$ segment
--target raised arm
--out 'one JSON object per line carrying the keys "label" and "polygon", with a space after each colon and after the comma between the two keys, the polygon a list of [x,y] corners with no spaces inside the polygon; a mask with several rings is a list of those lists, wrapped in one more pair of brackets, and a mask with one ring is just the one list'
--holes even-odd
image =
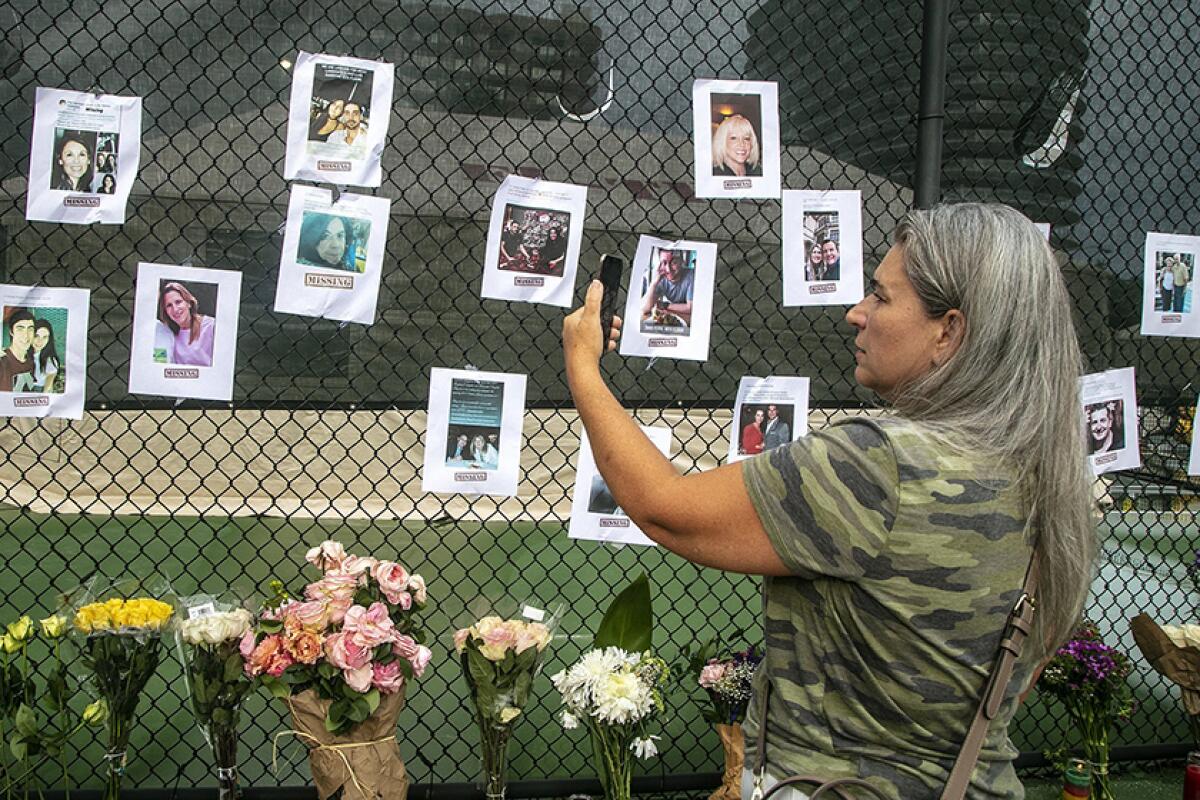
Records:
{"label": "raised arm", "polygon": [[681,476],[669,460],[659,452],[609,390],[599,371],[599,358],[604,349],[614,350],[622,321],[614,317],[612,340],[603,344],[599,313],[603,290],[599,281],[593,281],[588,290],[585,305],[563,320],[564,351],[568,383],[589,438],[598,468],[619,506],[655,542],[695,563],[735,572],[769,575],[790,574],[767,537],[743,482],[740,464],[729,465],[697,474]]}

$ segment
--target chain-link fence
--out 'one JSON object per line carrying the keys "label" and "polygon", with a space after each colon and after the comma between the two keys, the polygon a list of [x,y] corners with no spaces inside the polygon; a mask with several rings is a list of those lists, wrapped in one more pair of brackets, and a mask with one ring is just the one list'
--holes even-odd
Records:
{"label": "chain-link fence", "polygon": [[[781,307],[779,201],[695,199],[690,124],[692,80],[741,77],[779,82],[784,188],[860,189],[868,272],[881,260],[891,228],[913,201],[923,8],[879,0],[729,2],[481,0],[463,3],[227,0],[12,0],[0,8],[3,23],[1,277],[4,282],[91,289],[87,410],[82,422],[6,420],[0,429],[4,615],[51,608],[52,595],[95,572],[162,571],[180,592],[216,591],[236,579],[259,587],[272,575],[295,584],[303,547],[333,535],[355,551],[392,555],[429,577],[436,660],[402,712],[401,749],[417,783],[445,785],[475,778],[477,741],[447,637],[472,598],[501,592],[567,602],[566,638],[546,667],[551,673],[576,658],[613,591],[641,569],[655,582],[658,646],[669,658],[685,642],[742,627],[758,637],[759,581],[697,568],[658,550],[570,541],[565,532],[580,432],[563,377],[557,308],[479,299],[490,198],[508,173],[590,186],[581,263],[585,275],[603,251],[631,256],[640,233],[718,243],[711,355],[705,363],[613,357],[608,371],[619,398],[643,420],[671,426],[675,464],[686,470],[710,468],[723,458],[737,380],[744,375],[809,375],[815,427],[874,402],[851,378],[853,362],[841,309]],[[941,181],[944,199],[1001,200],[1048,224],[1077,307],[1077,325],[1091,368],[1137,367],[1145,468],[1106,480],[1105,557],[1088,612],[1131,649],[1125,620],[1143,608],[1165,622],[1194,614],[1185,573],[1196,545],[1194,484],[1184,473],[1198,349],[1188,341],[1137,335],[1144,231],[1188,232],[1197,218],[1198,13],[1194,3],[1037,0],[994,3],[951,3]],[[378,320],[368,327],[271,312],[289,189],[282,177],[290,68],[298,50],[394,62],[397,80],[380,194],[392,201]],[[125,225],[84,227],[24,221],[33,95],[38,85],[144,97],[142,162]],[[134,275],[137,261],[240,270],[243,280],[233,403],[171,402],[127,393]],[[430,367],[470,366],[529,375],[519,498],[506,500],[422,494],[420,470]],[[128,784],[165,788],[210,783],[207,753],[187,711],[177,664],[167,661],[151,684],[133,742]],[[591,776],[587,741],[557,727],[558,699],[542,677],[513,747],[514,780]],[[718,740],[699,717],[699,697],[676,696],[655,776],[715,772]],[[243,774],[250,785],[304,785],[308,769],[296,754],[271,775],[271,736],[286,727],[279,707],[253,697],[243,730]],[[1142,664],[1134,680],[1141,709],[1118,734],[1118,745],[1182,743],[1187,735],[1172,689]],[[1034,701],[1021,711],[1012,736],[1028,754],[1058,746],[1062,724],[1055,710]],[[101,751],[92,745],[71,768],[75,782],[95,786]]]}

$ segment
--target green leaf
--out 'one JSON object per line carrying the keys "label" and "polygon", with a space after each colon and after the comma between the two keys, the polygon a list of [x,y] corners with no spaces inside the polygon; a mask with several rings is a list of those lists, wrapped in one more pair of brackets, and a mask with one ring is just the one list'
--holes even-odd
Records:
{"label": "green leaf", "polygon": [[284,682],[271,676],[260,676],[260,681],[273,697],[279,699],[285,699],[290,696],[290,690],[288,685]]}
{"label": "green leaf", "polygon": [[38,725],[35,712],[28,706],[23,703],[19,706],[14,719],[17,730],[23,738],[29,739],[36,738],[38,731]]}
{"label": "green leaf", "polygon": [[238,680],[243,673],[243,661],[240,653],[234,653],[227,658],[224,665],[224,682],[232,682]]}
{"label": "green leaf", "polygon": [[369,707],[369,713],[372,714],[376,711],[379,706],[381,699],[379,691],[373,688],[364,695]]}
{"label": "green leaf", "polygon": [[283,621],[275,620],[260,619],[258,626],[260,631],[268,634],[281,632],[283,629]]}
{"label": "green leaf", "polygon": [[613,646],[635,653],[651,649],[653,618],[648,577],[643,573],[619,594],[608,607],[595,636],[594,647],[599,648]]}
{"label": "green leaf", "polygon": [[28,747],[25,741],[21,738],[20,734],[14,734],[10,741],[10,749],[14,757],[18,760],[22,760],[26,758],[28,753]]}

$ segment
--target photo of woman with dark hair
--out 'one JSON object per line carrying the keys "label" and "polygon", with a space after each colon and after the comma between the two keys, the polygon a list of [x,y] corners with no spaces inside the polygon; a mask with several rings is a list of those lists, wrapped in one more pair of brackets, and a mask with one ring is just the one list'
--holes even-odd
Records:
{"label": "photo of woman with dark hair", "polygon": [[[353,222],[345,218],[317,212],[304,212],[297,251],[297,263],[306,266],[313,266],[358,272],[359,242]],[[361,256],[365,268],[365,252]]]}
{"label": "photo of woman with dark hair", "polygon": [[32,342],[33,376],[33,391],[49,393],[62,391],[62,383],[59,375],[61,362],[57,349],[52,324],[46,319],[36,319],[34,326],[34,334]]}
{"label": "photo of woman with dark hair", "polygon": [[105,174],[102,178],[99,186],[97,189],[97,193],[104,194],[114,194],[116,189],[116,184],[115,177],[111,174]]}
{"label": "photo of woman with dark hair", "polygon": [[158,309],[159,320],[170,330],[173,340],[168,356],[168,364],[187,365],[208,367],[212,365],[215,333],[215,318],[200,312],[198,300],[181,282],[163,281],[160,285]]}
{"label": "photo of woman with dark hair", "polygon": [[747,118],[739,114],[735,114],[724,119],[717,128],[713,136],[712,153],[713,175],[723,177],[757,177],[762,175],[761,155],[758,137],[753,125]]}
{"label": "photo of woman with dark hair", "polygon": [[94,133],[75,131],[58,131],[51,174],[51,188],[58,191],[81,192],[91,192],[93,172],[91,159],[95,137]]}

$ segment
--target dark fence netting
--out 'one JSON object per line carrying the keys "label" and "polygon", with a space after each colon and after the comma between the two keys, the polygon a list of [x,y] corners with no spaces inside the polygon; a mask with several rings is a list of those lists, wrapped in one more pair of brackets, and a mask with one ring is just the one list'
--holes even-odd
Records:
{"label": "dark fence netting", "polygon": [[[859,189],[867,272],[879,264],[897,219],[915,203],[923,7],[915,3],[778,0],[720,2],[483,0],[462,3],[226,0],[11,0],[1,6],[0,277],[4,283],[90,289],[86,409],[82,421],[6,419],[0,424],[3,618],[51,611],[55,595],[94,574],[164,573],[178,592],[217,591],[235,581],[260,589],[272,576],[296,583],[305,547],[334,536],[352,550],[397,558],[429,579],[435,665],[413,689],[401,718],[401,750],[418,785],[464,784],[478,777],[478,743],[449,636],[473,598],[503,592],[568,605],[548,675],[578,657],[614,591],[643,569],[654,583],[658,649],[671,658],[683,644],[740,628],[759,638],[759,580],[694,567],[660,550],[571,540],[566,535],[580,430],[566,387],[559,343],[561,308],[479,299],[491,198],[510,173],[589,186],[579,272],[592,274],[602,252],[632,258],[639,234],[717,243],[712,343],[707,361],[606,357],[615,392],[642,421],[672,427],[674,461],[682,470],[708,469],[724,460],[735,392],[742,375],[801,375],[811,378],[811,427],[877,405],[855,382],[845,307],[783,308],[779,200],[703,200],[694,196],[690,87],[700,77],[778,82],[784,189]],[[949,3],[941,198],[1008,202],[1051,228],[1090,369],[1137,368],[1143,467],[1100,479],[1104,552],[1088,611],[1113,641],[1133,650],[1126,619],[1144,609],[1163,622],[1191,620],[1196,598],[1185,573],[1198,547],[1196,481],[1185,474],[1200,355],[1194,340],[1138,335],[1145,232],[1196,233],[1200,56],[1198,8],[1192,0],[959,2]],[[357,191],[391,200],[378,318],[369,326],[272,312],[289,192],[283,169],[292,67],[300,50],[393,62],[395,85],[381,187]],[[144,100],[140,167],[123,225],[62,225],[24,220],[35,87],[141,96]],[[128,393],[134,278],[138,261],[240,271],[242,284],[233,402],[179,401]],[[529,375],[519,496],[505,499],[422,493],[420,473],[431,367],[469,367]],[[126,785],[155,789],[214,784],[207,750],[191,718],[177,661],[166,658],[148,689],[134,736]],[[588,741],[558,726],[559,700],[543,674],[511,751],[514,781],[592,777]],[[1137,658],[1137,713],[1115,735],[1125,759],[1176,753],[1188,735],[1175,690]],[[646,767],[648,776],[704,775],[691,788],[715,785],[721,750],[695,695],[674,694],[661,758]],[[305,786],[310,776],[297,744],[284,744],[279,774],[271,773],[272,736],[287,727],[280,706],[255,694],[243,719],[242,774],[248,786]],[[1062,743],[1063,718],[1034,695],[1011,730],[1028,763]],[[74,784],[98,788],[102,751],[92,743],[70,767]]]}

